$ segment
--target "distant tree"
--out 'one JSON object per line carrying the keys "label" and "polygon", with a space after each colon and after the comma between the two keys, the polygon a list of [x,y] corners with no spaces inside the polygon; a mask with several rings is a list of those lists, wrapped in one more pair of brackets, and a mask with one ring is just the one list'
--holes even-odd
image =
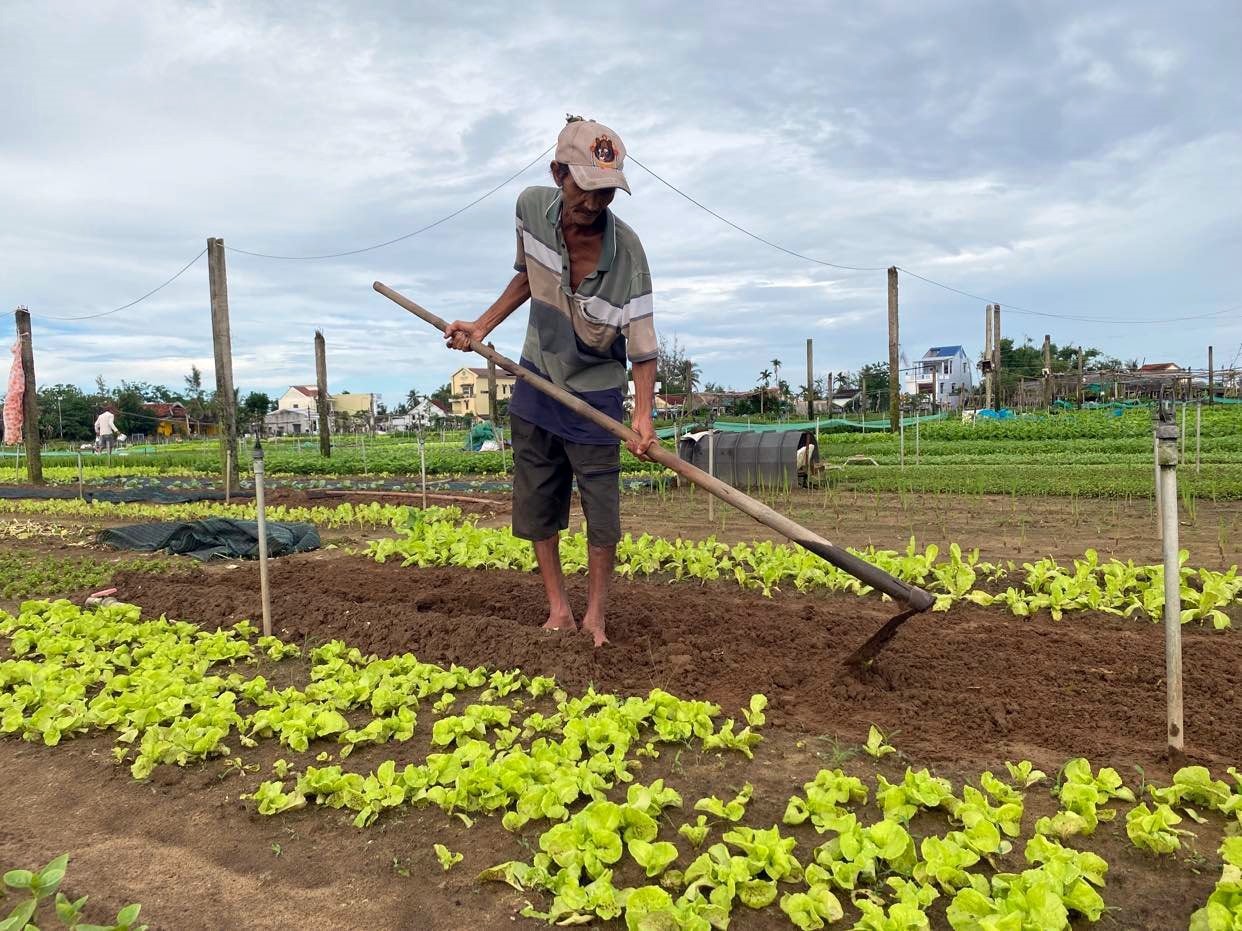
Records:
{"label": "distant tree", "polygon": [[200,429],[199,423],[206,412],[206,395],[203,385],[202,372],[196,365],[192,365],[190,374],[185,376],[184,381],[186,387],[185,398],[185,406],[196,431]]}
{"label": "distant tree", "polygon": [[767,393],[773,373],[769,369],[764,369],[759,374],[759,379],[762,385],[762,389],[760,393],[760,415],[763,416],[764,403],[764,399]]}
{"label": "distant tree", "polygon": [[701,373],[700,367],[690,359],[684,348],[679,343],[675,333],[671,342],[661,337],[658,344],[657,355],[657,380],[662,386],[662,393],[688,393],[692,388],[687,388],[687,363],[691,366],[690,382],[697,382],[697,378]]}
{"label": "distant tree", "polygon": [[864,365],[860,371],[860,376],[865,378],[866,388],[866,396],[863,400],[868,409],[875,410],[886,410],[889,402],[889,369],[887,361],[882,361]]}
{"label": "distant tree", "polygon": [[404,401],[407,411],[416,408],[422,398],[422,396],[416,388],[411,388],[407,393]]}
{"label": "distant tree", "polygon": [[116,415],[116,423],[120,432],[130,436],[136,433],[151,433],[155,422],[144,408],[145,400],[143,392],[144,384],[121,381],[118,387],[113,389],[111,399]]}
{"label": "distant tree", "polygon": [[248,429],[252,426],[257,425],[256,429],[261,431],[264,417],[275,408],[275,403],[267,393],[251,391],[241,403],[238,413],[240,422],[239,426]]}
{"label": "distant tree", "polygon": [[85,394],[75,385],[59,384],[38,390],[40,413],[40,432],[43,437],[63,439],[67,441],[89,441],[94,437],[93,425],[96,415],[96,404],[93,398]]}
{"label": "distant tree", "polygon": [[720,393],[726,390],[723,386],[718,383],[712,381],[708,381],[704,385],[702,389],[704,392],[713,393]]}
{"label": "distant tree", "polygon": [[440,402],[446,406],[448,406],[452,398],[452,392],[451,383],[445,383],[430,394],[431,399]]}
{"label": "distant tree", "polygon": [[777,384],[778,390],[778,400],[783,397],[783,395],[780,390],[781,381],[780,378],[780,370],[782,363],[779,358],[774,358],[770,363],[772,366],[774,374],[773,377]]}

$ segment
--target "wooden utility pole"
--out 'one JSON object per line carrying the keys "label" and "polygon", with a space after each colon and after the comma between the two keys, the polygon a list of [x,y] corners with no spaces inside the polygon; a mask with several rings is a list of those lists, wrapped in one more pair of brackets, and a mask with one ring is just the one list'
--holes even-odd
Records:
{"label": "wooden utility pole", "polygon": [[829,371],[826,377],[826,386],[828,406],[828,413],[830,418],[834,416],[833,398],[834,394],[834,378],[833,373]]}
{"label": "wooden utility pole", "polygon": [[320,453],[323,458],[330,458],[331,449],[330,419],[326,362],[326,344],[322,331],[316,329],[314,340],[317,394],[316,399]]}
{"label": "wooden utility pole", "polygon": [[985,342],[983,368],[983,376],[985,391],[985,405],[987,409],[992,409],[993,403],[993,374],[992,370],[993,360],[993,330],[992,305],[988,304],[985,308]]}
{"label": "wooden utility pole", "polygon": [[1209,345],[1208,350],[1208,405],[1214,404],[1214,347]]}
{"label": "wooden utility pole", "polygon": [[1077,397],[1078,405],[1081,407],[1085,400],[1084,354],[1080,346],[1077,353],[1078,382]]}
{"label": "wooden utility pole", "polygon": [[1043,403],[1046,410],[1051,408],[1052,402],[1052,374],[1051,351],[1050,335],[1045,333],[1043,344]]}
{"label": "wooden utility pole", "polygon": [[238,470],[236,418],[236,400],[234,395],[226,266],[223,240],[219,238],[208,238],[207,244],[211,315],[216,385],[216,406],[220,436],[220,448],[222,472],[230,473],[227,480],[233,487],[237,487]]}
{"label": "wooden utility pole", "polygon": [[23,404],[23,428],[27,459],[27,478],[30,483],[38,485],[44,484],[42,469],[39,417],[30,314],[26,307],[22,306],[15,310],[16,326],[20,342],[20,352],[24,375]]}
{"label": "wooden utility pole", "polygon": [[813,357],[813,342],[811,338],[808,338],[806,343],[807,357],[807,416],[808,420],[815,420],[814,405],[815,398],[814,394]]}
{"label": "wooden utility pole", "polygon": [[890,267],[887,272],[888,278],[888,348],[889,370],[889,405],[890,427],[894,433],[898,432],[900,424],[899,322],[898,287],[898,272],[896,267]]}
{"label": "wooden utility pole", "polygon": [[1001,308],[999,304],[992,304],[993,320],[992,334],[993,338],[992,347],[992,373],[995,399],[997,410],[1003,406],[1002,395],[1001,366]]}

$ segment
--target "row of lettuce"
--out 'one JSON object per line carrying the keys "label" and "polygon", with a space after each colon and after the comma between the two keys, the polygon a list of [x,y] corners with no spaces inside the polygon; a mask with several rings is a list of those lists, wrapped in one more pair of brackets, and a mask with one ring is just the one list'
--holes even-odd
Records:
{"label": "row of lettuce", "polygon": [[[248,797],[265,816],[315,806],[349,811],[360,828],[401,806],[436,806],[469,826],[481,815],[499,815],[506,830],[540,827],[533,857],[499,864],[482,874],[540,898],[522,913],[561,925],[621,917],[635,930],[725,928],[740,909],[780,908],[798,929],[815,929],[844,918],[847,903],[858,913],[854,928],[887,931],[929,928],[932,903],[945,899],[947,920],[954,929],[1057,928],[1102,918],[1107,864],[1099,855],[1072,847],[1126,807],[1125,830],[1133,845],[1152,855],[1172,855],[1190,835],[1182,820],[1225,823],[1220,881],[1190,927],[1209,930],[1242,921],[1238,854],[1242,831],[1242,773],[1230,767],[1231,785],[1198,765],[1181,769],[1168,786],[1148,785],[1142,802],[1116,771],[1076,758],[1064,766],[1051,789],[1058,810],[1037,820],[1023,842],[1027,792],[1048,778],[1026,761],[1008,764],[1003,777],[987,771],[958,790],[945,778],[908,767],[896,782],[876,774],[873,786],[839,769],[821,769],[786,804],[781,824],[763,828],[744,823],[755,790],[698,799],[685,819],[674,814],[686,801],[662,780],[636,781],[644,765],[672,746],[752,754],[766,722],[766,700],[757,694],[736,716],[722,720],[720,707],[654,690],[645,697],[624,697],[590,691],[571,697],[550,677],[421,662],[411,654],[379,659],[335,641],[311,651],[305,685],[273,686],[252,666],[292,658],[299,648],[258,634],[249,622],[215,632],[168,620],[145,620],[135,606],[116,605],[87,610],[62,602],[26,602],[17,616],[0,613],[0,635],[8,639],[10,657],[0,662],[0,731],[49,745],[92,731],[115,734],[114,758],[142,780],[157,766],[223,757],[239,772],[249,771],[240,754],[263,740],[277,740],[288,752]],[[341,765],[359,745],[409,741],[428,709],[433,716],[430,754],[402,767],[389,758],[364,774]],[[947,819],[949,830],[916,837],[913,820],[923,814]],[[874,730],[865,749],[877,758],[893,751]],[[1018,840],[1027,869],[1005,871]],[[446,869],[462,858],[437,843],[437,855]],[[810,833],[823,839],[802,856],[797,847]]]}
{"label": "row of lettuce", "polygon": [[[1023,563],[983,561],[977,549],[965,551],[955,543],[943,552],[933,544],[920,549],[913,537],[904,551],[872,548],[851,551],[902,580],[923,587],[937,595],[936,610],[943,611],[960,602],[1002,607],[1020,618],[1047,612],[1056,621],[1069,612],[1086,610],[1129,617],[1160,619],[1164,605],[1163,566],[1103,559],[1091,548],[1067,566],[1050,557]],[[272,507],[267,512],[268,520],[312,522],[321,527],[392,528],[399,536],[371,541],[364,552],[376,561],[400,560],[403,565],[529,570],[537,568],[532,548],[505,528],[483,527],[454,507],[419,508],[373,503],[330,507]],[[780,590],[869,593],[872,589],[801,548],[769,541],[729,544],[714,539],[692,540],[626,534],[618,546],[616,573],[627,578],[657,577],[700,583],[725,581],[769,596]],[[108,519],[193,520],[214,515],[253,520],[255,505],[212,502],[172,505],[106,504],[70,500],[40,501],[0,500],[0,511]],[[1227,629],[1242,593],[1242,579],[1236,565],[1224,571],[1187,566],[1188,552],[1181,551],[1181,621]],[[561,559],[567,573],[585,573],[588,549],[584,532],[566,533],[561,544]]]}
{"label": "row of lettuce", "polygon": [[[1050,557],[1019,565],[981,561],[978,549],[966,553],[955,543],[945,553],[933,544],[920,549],[912,537],[905,551],[871,548],[850,551],[900,579],[923,587],[936,595],[935,610],[943,611],[960,602],[1001,606],[1020,618],[1046,611],[1057,621],[1067,612],[1087,610],[1129,617],[1161,618],[1164,602],[1164,567],[1101,559],[1092,549],[1066,567]],[[666,577],[675,581],[730,582],[768,596],[780,590],[871,593],[869,586],[800,547],[766,541],[728,545],[713,538],[690,540],[626,534],[617,547],[617,573],[626,577]],[[485,527],[442,509],[433,512],[408,509],[394,521],[400,536],[372,541],[365,551],[377,561],[400,560],[402,565],[531,570],[537,568],[531,547],[506,528]],[[1230,611],[1242,594],[1242,581],[1236,565],[1224,572],[1187,566],[1188,553],[1181,552],[1182,622],[1209,624],[1218,630],[1231,627]],[[567,573],[586,572],[588,544],[584,532],[566,534],[561,541],[561,559]]]}

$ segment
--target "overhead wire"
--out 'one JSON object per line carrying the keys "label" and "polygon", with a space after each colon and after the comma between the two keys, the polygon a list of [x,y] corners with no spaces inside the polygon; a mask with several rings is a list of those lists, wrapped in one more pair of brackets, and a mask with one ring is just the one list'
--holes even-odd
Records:
{"label": "overhead wire", "polygon": [[955,287],[914,272],[903,266],[897,265],[899,272],[945,290],[979,301],[1000,304],[1006,312],[1079,322],[1114,324],[1134,324],[1153,325],[1177,323],[1186,321],[1213,318],[1241,312],[1242,305],[1208,313],[1155,319],[1115,318],[1046,312],[1006,303],[995,298],[987,298]]}
{"label": "overhead wire", "polygon": [[227,251],[254,257],[278,260],[320,260],[346,257],[366,253],[401,242],[428,231],[456,217],[480,203],[506,186],[544,158],[555,148],[555,144],[550,146],[521,168],[487,191],[463,206],[436,220],[410,232],[389,240],[360,248],[332,253],[313,255],[285,255],[271,254],[242,249],[224,244]]}
{"label": "overhead wire", "polygon": [[[942,289],[976,301],[1000,304],[1009,313],[1085,323],[1163,325],[1218,318],[1242,312],[1242,305],[1208,313],[1149,319],[1119,318],[1077,314],[1063,314],[1039,310],[980,295],[931,278],[900,265],[895,265],[900,273]],[[555,149],[552,144],[516,171],[466,204],[423,226],[395,238],[359,248],[313,255],[286,255],[249,250],[225,244],[227,251],[258,258],[288,261],[322,260],[347,257],[367,253],[410,239],[450,221],[493,195],[519,177]],[[628,158],[663,185],[704,212],[738,232],[770,248],[794,258],[824,267],[840,270],[862,272],[885,271],[889,266],[859,266],[822,260],[777,243],[729,219],[674,184],[631,154]],[[203,249],[171,277],[133,301],[102,312],[72,316],[63,316],[40,313],[35,315],[48,320],[74,321],[99,318],[123,311],[143,302],[174,282],[193,266],[208,250]]]}
{"label": "overhead wire", "polygon": [[855,266],[825,261],[804,254],[781,245],[755,233],[721,215],[667,180],[632,155],[626,156],[662,184],[702,210],[739,232],[765,245],[796,258],[823,266],[841,270],[856,271],[885,271],[887,266]]}
{"label": "overhead wire", "polygon": [[156,287],[139,297],[127,303],[115,308],[101,312],[74,316],[63,316],[40,313],[32,314],[43,319],[66,321],[73,321],[97,318],[111,315],[130,308],[146,300],[179,278],[204,256],[207,250],[204,248],[171,277]]}
{"label": "overhead wire", "polygon": [[[986,298],[920,274],[900,265],[895,265],[899,272],[945,290],[982,302],[1001,304],[1008,312],[1078,322],[1118,324],[1170,324],[1193,320],[1214,318],[1242,311],[1242,306],[1204,314],[1169,317],[1153,320],[1138,320],[1131,318],[1113,318],[1073,314],[1061,314],[1033,309],[992,298]],[[627,157],[662,184],[713,217],[746,236],[771,248],[798,259],[834,269],[853,271],[885,271],[889,266],[855,266],[821,260],[789,248],[756,233],[727,218],[678,187],[631,154]]]}

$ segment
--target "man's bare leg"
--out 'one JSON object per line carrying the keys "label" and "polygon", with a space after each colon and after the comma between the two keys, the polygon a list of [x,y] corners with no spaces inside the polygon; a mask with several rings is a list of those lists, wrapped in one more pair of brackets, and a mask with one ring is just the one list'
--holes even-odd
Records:
{"label": "man's bare leg", "polygon": [[596,648],[608,642],[605,630],[605,620],[609,587],[614,569],[616,546],[604,547],[588,546],[588,607],[583,619],[582,629],[592,635]]}
{"label": "man's bare leg", "polygon": [[559,555],[559,533],[556,536],[535,542],[533,544],[542,579],[544,583],[550,609],[548,618],[543,627],[552,630],[572,630],[576,628],[575,620],[568,602],[563,573]]}

